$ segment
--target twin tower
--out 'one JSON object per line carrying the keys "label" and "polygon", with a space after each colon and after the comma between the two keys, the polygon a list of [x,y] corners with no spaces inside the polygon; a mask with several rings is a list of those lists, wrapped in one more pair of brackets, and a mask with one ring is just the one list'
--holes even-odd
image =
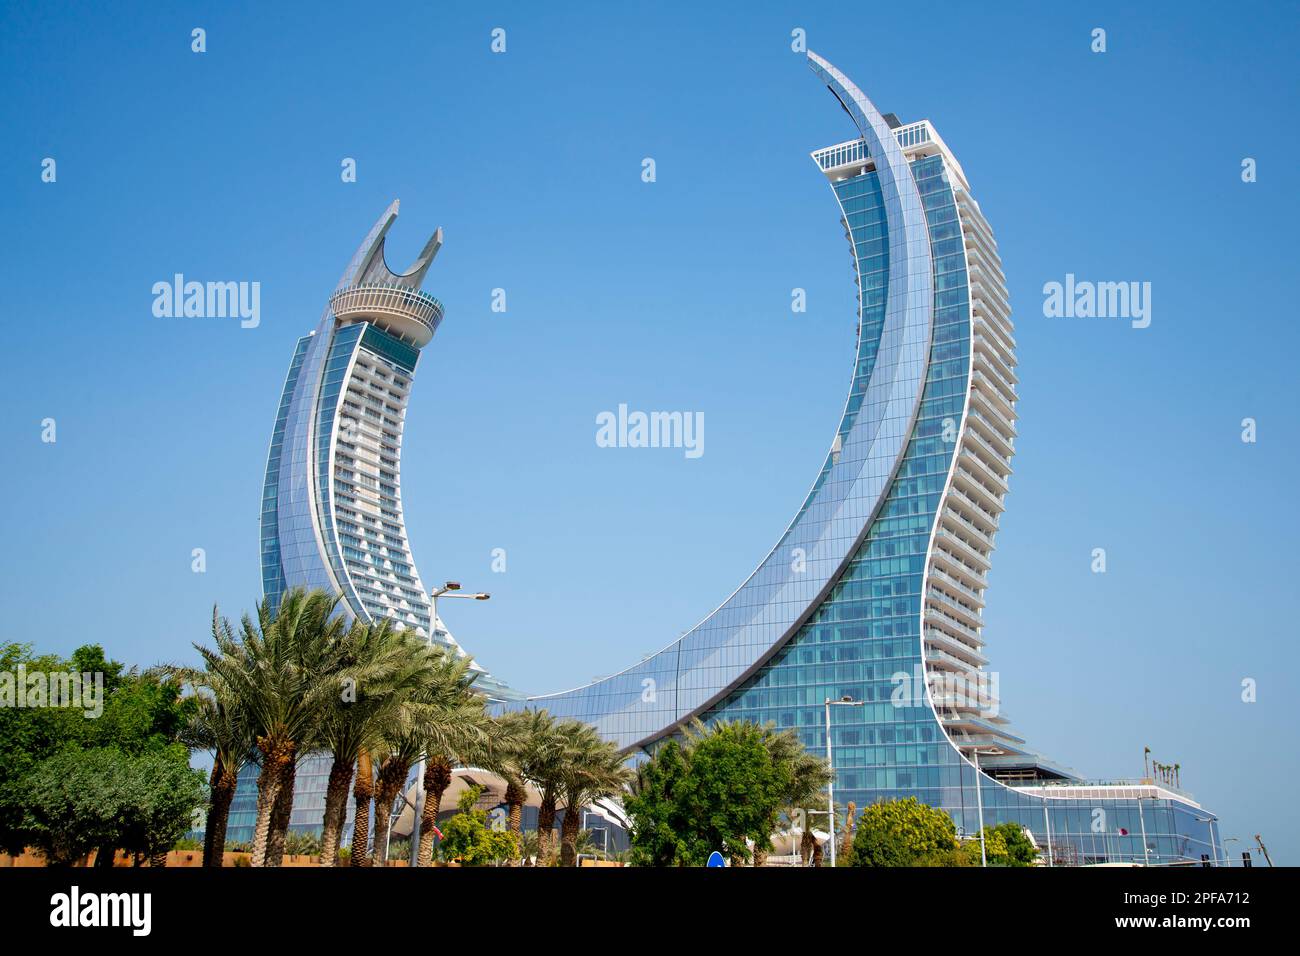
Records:
{"label": "twin tower", "polygon": [[[690,720],[750,720],[795,729],[810,750],[827,753],[827,711],[837,799],[859,805],[910,795],[950,813],[962,832],[973,836],[981,825],[1014,821],[1027,828],[1052,863],[1215,861],[1222,855],[1215,818],[1182,793],[1149,780],[1092,785],[1029,748],[1003,715],[987,669],[981,620],[990,559],[1013,468],[1018,380],[1010,304],[996,242],[960,165],[928,120],[904,124],[879,110],[842,72],[812,52],[807,63],[853,122],[855,137],[811,153],[834,196],[853,259],[859,296],[857,343],[845,408],[810,490],[784,533],[750,576],[710,615],[666,648],[615,675],[563,693],[526,699],[480,668],[478,686],[501,707],[537,707],[589,722],[636,759]],[[398,214],[395,201],[354,254],[315,331],[298,340],[282,394],[267,463],[261,523],[262,585],[272,603],[290,586],[322,587],[341,594],[351,616],[393,620],[459,655],[464,653],[439,620],[413,558],[402,514],[400,458],[406,412],[419,359],[444,317],[443,305],[420,288],[443,239],[437,230],[407,273],[392,273],[384,258],[385,235]],[[301,801],[311,803],[313,773],[298,776]]]}

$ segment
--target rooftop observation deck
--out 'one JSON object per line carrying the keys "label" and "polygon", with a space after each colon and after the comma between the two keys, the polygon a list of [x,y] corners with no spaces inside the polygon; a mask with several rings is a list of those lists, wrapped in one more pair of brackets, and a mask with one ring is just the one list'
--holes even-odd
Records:
{"label": "rooftop observation deck", "polygon": [[[897,143],[909,160],[924,156],[938,154],[943,156],[948,166],[956,171],[964,186],[968,188],[962,168],[928,119],[899,126],[892,129]],[[860,138],[847,141],[813,151],[811,155],[822,171],[833,181],[849,178],[860,174],[868,168],[874,168],[874,164],[864,141]]]}
{"label": "rooftop observation deck", "polygon": [[406,286],[378,283],[362,283],[339,290],[330,298],[330,307],[335,316],[342,321],[370,320],[418,348],[427,345],[443,318],[444,310],[440,301],[428,293]]}
{"label": "rooftop observation deck", "polygon": [[1144,779],[1033,781],[1002,781],[1008,785],[1046,797],[1085,799],[1131,799],[1178,800],[1200,810],[1199,805],[1190,793],[1178,787],[1149,778]]}

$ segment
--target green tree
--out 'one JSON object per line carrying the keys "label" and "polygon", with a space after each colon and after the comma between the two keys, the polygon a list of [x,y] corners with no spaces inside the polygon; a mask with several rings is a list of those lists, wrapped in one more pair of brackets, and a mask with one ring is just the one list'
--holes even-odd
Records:
{"label": "green tree", "polygon": [[964,841],[954,848],[938,850],[917,856],[911,865],[918,867],[979,867],[981,862],[979,843],[977,839]]}
{"label": "green tree", "polygon": [[41,852],[52,866],[68,866],[94,849],[110,852],[118,847],[159,861],[191,826],[193,815],[207,797],[202,772],[191,769],[182,747],[133,756],[111,747],[84,750],[72,746],[36,765],[19,786],[23,811],[22,828],[29,842]]}
{"label": "green tree", "polygon": [[853,843],[853,866],[912,866],[933,855],[956,850],[958,846],[955,823],[947,813],[919,802],[914,796],[902,799],[878,802],[867,807],[859,819]]}
{"label": "green tree", "polygon": [[208,793],[202,772],[189,766],[187,752],[176,747],[163,751],[156,751],[125,759],[125,772],[120,779],[124,789],[118,801],[125,806],[122,831],[115,845],[148,858],[152,865],[164,865],[167,852],[193,827],[195,814],[207,800]]}
{"label": "green tree", "polygon": [[20,815],[18,825],[22,843],[35,847],[51,866],[70,866],[96,848],[120,846],[122,821],[127,809],[122,799],[126,791],[124,762],[120,753],[102,749],[87,752],[71,747],[36,763],[13,788],[13,799]]}
{"label": "green tree", "polygon": [[[79,646],[66,661],[54,655],[34,656],[30,644],[0,644],[0,673],[15,681],[21,666],[27,675],[69,673],[89,676],[89,684],[83,684],[83,707],[53,706],[0,706],[0,848],[18,854],[30,838],[23,829],[24,805],[18,786],[45,760],[71,747],[82,751],[108,747],[126,756],[167,751],[183,739],[197,707],[196,702],[182,698],[180,687],[166,679],[165,673],[151,671],[143,673],[108,659],[100,645]],[[88,696],[97,685],[102,685],[103,696],[98,714],[87,713],[91,708]],[[113,847],[103,845],[100,856],[102,865],[111,865]],[[0,679],[0,697],[6,692]]]}
{"label": "green tree", "polygon": [[8,682],[0,687],[0,694],[13,695],[13,699],[0,700],[0,851],[17,854],[22,852],[29,837],[22,828],[23,801],[17,787],[41,761],[55,754],[76,739],[85,720],[82,713],[65,708],[17,707],[17,685],[20,666],[26,672],[50,673],[67,669],[66,662],[54,655],[34,656],[31,644],[7,643],[0,646],[0,674],[9,676]]}
{"label": "green tree", "polygon": [[488,825],[486,812],[475,807],[483,791],[483,787],[471,786],[462,794],[457,803],[458,812],[445,823],[440,851],[445,860],[458,861],[464,865],[478,865],[495,864],[518,856],[520,848],[515,834],[508,830],[500,831],[492,830]]}
{"label": "green tree", "polygon": [[632,820],[632,856],[634,864],[642,866],[679,866],[687,857],[689,852],[684,833],[678,833],[690,823],[682,819],[677,800],[679,789],[684,793],[689,770],[686,754],[677,739],[670,739],[658,747],[651,758],[638,767],[626,808]]}
{"label": "green tree", "polygon": [[717,850],[735,862],[752,858],[746,841],[751,841],[759,851],[771,851],[770,838],[781,810],[795,790],[794,769],[783,744],[772,745],[773,730],[748,722],[719,722],[707,727],[697,721],[682,744],[669,740],[640,768],[627,808],[633,822],[633,859],[641,865],[703,865],[712,851]]}
{"label": "green tree", "polygon": [[[985,850],[989,865],[1020,867],[1031,866],[1038,854],[1038,850],[1026,834],[1024,829],[1020,824],[1013,822],[1005,822],[996,826],[986,826],[984,830],[985,838]],[[974,841],[977,850],[979,841]]]}

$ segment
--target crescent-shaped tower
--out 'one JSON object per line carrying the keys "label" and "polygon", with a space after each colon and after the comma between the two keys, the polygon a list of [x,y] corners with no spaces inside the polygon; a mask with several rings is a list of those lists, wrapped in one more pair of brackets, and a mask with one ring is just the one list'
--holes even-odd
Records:
{"label": "crescent-shaped tower", "polygon": [[[351,259],[314,330],[298,339],[284,384],[268,453],[262,501],[260,546],[264,596],[274,610],[290,587],[320,588],[342,596],[342,614],[365,621],[389,619],[457,655],[468,657],[439,617],[413,558],[403,515],[400,466],[407,408],[419,359],[443,320],[443,304],[420,287],[443,242],[442,229],[436,229],[410,268],[400,275],[389,268],[384,253],[386,234],[399,214],[396,200],[382,214]],[[291,822],[293,828],[320,830],[332,757],[315,753],[303,759],[297,771]],[[249,765],[241,775],[230,813],[228,833],[231,842],[251,839],[255,820],[257,767]],[[519,697],[471,659],[477,687],[492,700],[507,700]]]}
{"label": "crescent-shaped tower", "polygon": [[862,807],[876,801],[911,796],[949,812],[966,835],[1008,820],[1025,826],[1055,862],[1220,860],[1215,817],[1166,782],[1089,783],[1030,749],[1003,717],[984,649],[982,618],[990,559],[1012,472],[1018,383],[1009,298],[995,239],[959,163],[928,120],[905,124],[878,109],[842,72],[810,51],[807,63],[851,118],[857,136],[811,154],[834,194],[854,261],[859,297],[857,345],[845,409],[811,489],[784,534],[746,581],[698,625],[656,654],[609,678],[562,693],[528,699],[528,705],[587,721],[636,758],[691,721],[748,719],[796,730],[808,749],[833,756],[835,798]]}
{"label": "crescent-shaped tower", "polygon": [[[287,587],[322,588],[342,596],[346,614],[369,621],[386,618],[462,656],[466,655],[439,619],[412,555],[402,510],[400,463],[406,413],[417,364],[443,319],[443,304],[420,287],[443,242],[442,229],[436,229],[411,267],[400,275],[389,268],[384,255],[386,236],[398,214],[399,202],[392,202],[357,249],[331,297],[316,329],[298,340],[284,385],[268,454],[261,517],[261,551],[264,594],[274,608]],[[475,664],[479,686],[492,696],[508,695],[508,690]]]}

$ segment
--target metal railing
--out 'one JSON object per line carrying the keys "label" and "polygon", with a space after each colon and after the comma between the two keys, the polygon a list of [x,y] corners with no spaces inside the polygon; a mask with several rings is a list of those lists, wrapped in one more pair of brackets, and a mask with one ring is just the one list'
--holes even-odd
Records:
{"label": "metal railing", "polygon": [[427,293],[407,287],[380,283],[368,283],[347,287],[335,293],[330,300],[330,307],[336,317],[343,318],[375,312],[388,312],[415,319],[432,332],[443,317],[444,310],[440,301]]}

